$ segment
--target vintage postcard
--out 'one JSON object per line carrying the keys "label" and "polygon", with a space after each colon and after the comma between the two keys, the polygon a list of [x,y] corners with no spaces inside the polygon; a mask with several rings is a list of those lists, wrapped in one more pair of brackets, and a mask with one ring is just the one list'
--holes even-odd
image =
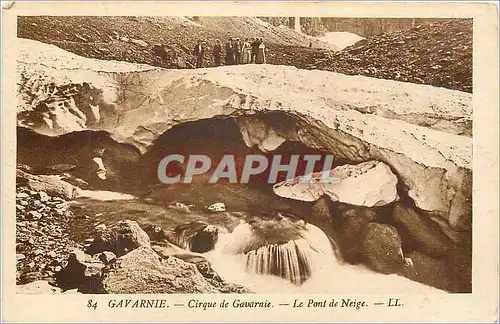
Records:
{"label": "vintage postcard", "polygon": [[2,321],[13,322],[496,322],[498,313],[498,7],[487,3],[380,2],[376,3],[208,2],[20,2],[2,3]]}

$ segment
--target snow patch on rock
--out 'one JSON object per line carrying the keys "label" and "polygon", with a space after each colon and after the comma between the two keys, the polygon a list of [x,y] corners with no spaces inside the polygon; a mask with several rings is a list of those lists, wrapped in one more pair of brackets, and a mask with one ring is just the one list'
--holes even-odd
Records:
{"label": "snow patch on rock", "polygon": [[365,38],[354,33],[346,32],[329,32],[324,35],[316,38],[319,40],[331,44],[335,46],[340,50],[352,45],[361,40]]}
{"label": "snow patch on rock", "polygon": [[[383,163],[375,161],[369,161],[355,165],[345,165],[334,168],[333,172],[334,176],[339,178],[340,182],[330,183],[324,183],[317,181],[313,181],[305,183],[298,182],[298,177],[291,182],[281,182],[273,186],[274,192],[279,196],[297,200],[308,201],[314,201],[327,194],[333,201],[337,201],[354,205],[369,207],[386,205],[395,201],[398,199],[397,191],[396,187],[398,179],[391,171],[389,167]],[[319,179],[319,173],[317,178],[313,176],[313,179]]]}

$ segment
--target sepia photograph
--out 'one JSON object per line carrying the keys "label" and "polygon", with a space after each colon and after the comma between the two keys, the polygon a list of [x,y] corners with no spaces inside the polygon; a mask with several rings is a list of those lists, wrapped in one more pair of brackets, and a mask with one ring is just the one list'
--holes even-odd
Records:
{"label": "sepia photograph", "polygon": [[[493,98],[476,82],[477,68],[478,20],[472,15],[368,15],[316,10],[241,12],[200,10],[143,12],[130,10],[111,10],[81,14],[68,10],[66,14],[18,12],[11,17],[15,57],[9,56],[13,100],[2,126],[9,125],[10,163],[11,177],[4,181],[2,192],[15,191],[1,219],[12,221],[12,245],[3,247],[16,259],[9,281],[14,298],[50,298],[46,302],[75,300],[66,307],[93,314],[136,308],[213,312],[207,321],[227,307],[234,317],[245,309],[262,309],[262,319],[291,320],[286,309],[355,312],[392,309],[395,314],[424,307],[426,314],[438,313],[436,300],[478,298],[490,273],[481,271],[477,240],[498,241],[498,208],[479,214],[477,208],[491,208],[475,199],[479,191],[497,194],[492,184],[479,185],[485,177],[498,180],[497,174],[479,168],[482,163],[498,163],[488,145],[497,141],[498,125],[493,129],[477,124],[492,121],[495,104],[477,106],[478,97]],[[477,133],[490,131],[491,142]],[[490,259],[498,272],[498,255]],[[325,314],[320,321],[338,320]]]}
{"label": "sepia photograph", "polygon": [[[56,292],[129,294],[134,293],[398,292],[471,293],[472,135],[472,19],[429,19],[301,17],[254,17],[20,16],[16,30],[20,45],[18,74],[16,202],[16,248],[18,293]],[[323,182],[317,174],[331,169],[337,181]]]}

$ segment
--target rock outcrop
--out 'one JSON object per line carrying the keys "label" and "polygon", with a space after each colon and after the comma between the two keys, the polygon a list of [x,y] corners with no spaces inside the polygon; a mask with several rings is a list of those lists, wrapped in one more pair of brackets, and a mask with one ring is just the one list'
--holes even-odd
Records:
{"label": "rock outcrop", "polygon": [[[76,290],[81,293],[105,293],[122,294],[143,293],[147,294],[164,293],[249,293],[248,289],[239,285],[227,282],[214,271],[207,259],[200,254],[189,252],[153,235],[156,240],[151,247],[149,235],[134,221],[126,220],[115,223],[108,228],[102,225],[95,227],[96,234],[87,248],[88,254],[81,250],[77,249],[71,252],[64,268],[58,272],[56,277],[58,285],[65,290]],[[155,233],[164,231],[160,227]],[[154,228],[150,233],[155,234]]]}
{"label": "rock outcrop", "polygon": [[146,233],[149,237],[150,241],[161,241],[167,238],[166,237],[164,230],[159,226],[153,224],[149,224],[147,225],[142,227],[142,228]]}
{"label": "rock outcrop", "polygon": [[172,257],[163,260],[149,247],[140,247],[123,256],[117,260],[115,265],[104,277],[102,282],[104,291],[114,294],[155,293],[218,293],[219,291],[208,283],[197,270],[195,265],[188,263],[176,258]]}
{"label": "rock outcrop", "polygon": [[439,225],[432,221],[428,216],[424,215],[413,208],[404,207],[398,203],[393,207],[393,211],[391,216],[395,224],[402,226],[409,234],[407,239],[411,240],[415,248],[430,255],[441,256],[448,253],[452,246],[452,242],[442,231],[439,227]]}
{"label": "rock outcrop", "polygon": [[[327,151],[354,164],[374,160],[386,163],[398,178],[404,191],[415,203],[419,209],[432,212],[447,220],[454,229],[468,230],[471,220],[471,210],[465,207],[470,205],[472,141],[470,137],[457,134],[470,134],[472,115],[472,97],[467,93],[419,85],[318,71],[306,71],[284,66],[242,66],[180,71],[170,71],[143,65],[78,58],[53,46],[21,39],[21,53],[19,59],[19,123],[45,133],[60,134],[70,130],[89,129],[101,129],[109,131],[116,140],[130,142],[146,151],[152,140],[176,124],[208,118],[230,118],[241,116],[246,119],[241,131],[246,132],[254,145],[271,149],[284,138],[293,141],[299,141],[310,147]],[[83,83],[100,91],[101,103],[91,104],[93,111],[102,111],[98,122],[85,117],[86,105],[79,104],[74,98],[82,95]],[[266,135],[259,136],[248,124],[258,123]],[[38,98],[47,98],[43,110],[32,95]],[[75,86],[75,94],[67,93],[66,88]]]}
{"label": "rock outcrop", "polygon": [[368,223],[363,242],[363,246],[366,254],[367,262],[373,269],[383,273],[396,273],[400,271],[404,265],[404,258],[401,246],[401,240],[397,231],[395,228],[389,225],[374,223]]}
{"label": "rock outcrop", "polygon": [[308,182],[301,182],[300,177],[296,178],[291,181],[280,182],[273,187],[274,192],[279,196],[298,200],[309,201],[315,201],[325,194],[333,200],[354,205],[370,207],[386,205],[395,201],[398,199],[396,187],[398,179],[391,171],[389,167],[383,163],[374,161],[369,161],[356,165],[344,165],[337,167],[330,171],[331,182],[327,183],[321,181],[321,173],[313,174],[312,181]]}
{"label": "rock outcrop", "polygon": [[51,285],[48,281],[40,280],[38,281],[34,281],[27,284],[21,285],[16,286],[16,293],[19,294],[55,294],[62,293],[62,289]]}
{"label": "rock outcrop", "polygon": [[367,230],[368,224],[376,220],[376,212],[372,209],[365,207],[351,206],[340,208],[337,205],[332,214],[334,228],[338,233],[338,242],[344,258],[347,262],[355,264],[366,261],[366,254],[364,246],[364,240]]}
{"label": "rock outcrop", "polygon": [[98,293],[102,292],[101,279],[105,266],[116,259],[116,255],[114,258],[106,258],[106,254],[96,254],[92,256],[87,254],[80,250],[74,250],[69,256],[67,266],[62,271],[57,274],[57,279],[59,284],[66,289],[78,289],[78,291],[85,293]]}
{"label": "rock outcrop", "polygon": [[441,259],[437,259],[422,253],[416,251],[409,254],[408,257],[412,263],[411,271],[408,277],[416,281],[425,283],[441,289],[452,291],[456,290],[454,287],[455,283],[452,276],[450,276],[451,271],[446,261]]}
{"label": "rock outcrop", "polygon": [[89,253],[94,254],[106,251],[114,252],[117,256],[121,256],[139,247],[150,247],[150,240],[148,234],[141,229],[139,225],[135,221],[125,220],[126,221],[121,221],[115,224],[109,229],[105,228],[99,231],[99,232],[90,245],[88,249]]}
{"label": "rock outcrop", "polygon": [[41,201],[45,201],[48,199],[48,195],[65,199],[72,199],[76,197],[78,190],[78,188],[63,180],[60,176],[52,175],[34,175],[30,174],[18,169],[16,172],[16,182],[20,185],[25,186],[31,190],[37,192],[41,192],[45,195],[46,199],[41,199]]}
{"label": "rock outcrop", "polygon": [[180,225],[165,234],[169,241],[187,250],[200,253],[204,253],[213,249],[218,239],[219,232],[218,228],[200,221]]}

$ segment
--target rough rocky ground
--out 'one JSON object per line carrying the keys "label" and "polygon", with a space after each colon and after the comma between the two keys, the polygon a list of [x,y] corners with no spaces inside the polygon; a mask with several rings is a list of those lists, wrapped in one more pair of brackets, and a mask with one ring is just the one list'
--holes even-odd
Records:
{"label": "rough rocky ground", "polygon": [[[58,46],[66,50],[85,57],[142,63],[169,68],[194,68],[196,59],[190,54],[198,40],[203,40],[207,42],[208,48],[205,57],[205,66],[213,66],[214,62],[211,50],[215,39],[219,39],[223,45],[230,38],[242,38],[261,37],[267,45],[271,53],[280,52],[283,46],[300,46],[307,47],[311,41],[315,47],[336,50],[334,46],[311,37],[297,33],[290,29],[277,27],[265,23],[256,18],[246,17],[201,17],[197,19],[190,19],[181,17],[38,17],[19,17],[18,22],[18,37],[33,39]],[[283,64],[281,57],[272,55],[268,58],[270,64]],[[163,50],[154,48],[155,44],[163,46]]]}
{"label": "rough rocky ground", "polygon": [[459,20],[450,20],[427,25],[417,26],[412,29],[380,35],[362,40],[338,53],[329,55],[327,59],[320,59],[315,62],[314,68],[322,69],[352,75],[362,75],[421,84],[426,84],[469,92],[472,92],[472,20],[461,19]]}
{"label": "rough rocky ground", "polygon": [[[166,232],[156,224],[141,227],[134,221],[119,221],[107,227],[101,223],[86,230],[88,239],[76,238],[70,235],[76,222],[90,223],[93,217],[80,217],[66,210],[68,197],[61,198],[47,194],[38,187],[20,181],[17,194],[18,205],[26,208],[17,207],[18,229],[17,251],[18,255],[18,293],[216,293],[245,293],[252,292],[242,286],[225,281],[212,268],[210,263],[202,255],[183,250],[170,243],[182,240],[190,246],[189,250],[194,251],[192,243],[197,239],[208,250],[213,248],[217,235],[199,236],[208,225],[197,222],[184,224]],[[466,257],[462,256],[456,261],[440,258],[450,247],[450,242],[433,223],[423,224],[422,215],[409,214],[396,203],[394,210],[403,225],[396,228],[383,222],[383,211],[341,204],[331,210],[331,201],[323,197],[315,205],[312,211],[314,217],[324,221],[334,215],[343,221],[335,225],[344,256],[349,263],[364,263],[378,272],[387,273],[400,273],[408,278],[446,290],[456,291],[467,291],[467,267],[459,269]],[[30,175],[19,170],[19,178],[37,179],[52,195],[55,191],[54,181],[48,184],[43,176]],[[420,245],[406,247],[413,240],[420,240]],[[403,259],[403,251],[413,251],[405,256],[410,258]],[[412,232],[412,237],[403,235],[408,231]]]}
{"label": "rough rocky ground", "polygon": [[[418,26],[414,28],[367,38],[337,53],[329,44],[313,40],[313,47],[309,49],[310,37],[298,34],[287,28],[263,24],[254,18],[220,17],[203,17],[196,20],[179,17],[40,17],[20,17],[18,21],[18,37],[33,39],[52,44],[71,52],[85,57],[142,63],[169,68],[193,68],[196,62],[190,52],[198,39],[207,40],[210,47],[213,40],[218,38],[223,42],[230,37],[262,37],[268,48],[268,63],[272,64],[289,65],[305,69],[319,69],[354,75],[360,75],[444,87],[468,92],[472,92],[472,20],[456,19]],[[207,66],[213,66],[213,58],[208,52],[205,57]],[[160,55],[156,55],[153,47],[158,44],[163,45]]]}
{"label": "rough rocky ground", "polygon": [[[30,176],[22,171],[18,171],[18,176],[16,196],[16,248],[17,270],[16,283],[23,284],[42,279],[53,282],[56,274],[67,264],[67,256],[72,250],[83,246],[76,242],[69,229],[70,224],[78,221],[68,209],[68,197],[63,194],[58,194],[52,189],[57,188],[54,182],[50,183],[43,181],[34,182],[22,181],[28,178],[39,178]],[[45,183],[45,189],[49,189],[49,194],[36,184]]]}
{"label": "rough rocky ground", "polygon": [[[16,261],[18,293],[146,293],[249,293],[249,290],[239,285],[226,282],[213,271],[207,260],[200,256],[183,251],[164,240],[165,234],[161,228],[155,227],[153,231],[146,232],[134,221],[121,221],[108,228],[100,223],[92,229],[93,235],[85,240],[75,232],[74,227],[93,227],[88,216],[79,217],[69,210],[71,199],[62,188],[68,188],[73,186],[55,177],[34,175],[18,169],[16,197]],[[25,170],[29,169],[24,166],[19,166]]]}

